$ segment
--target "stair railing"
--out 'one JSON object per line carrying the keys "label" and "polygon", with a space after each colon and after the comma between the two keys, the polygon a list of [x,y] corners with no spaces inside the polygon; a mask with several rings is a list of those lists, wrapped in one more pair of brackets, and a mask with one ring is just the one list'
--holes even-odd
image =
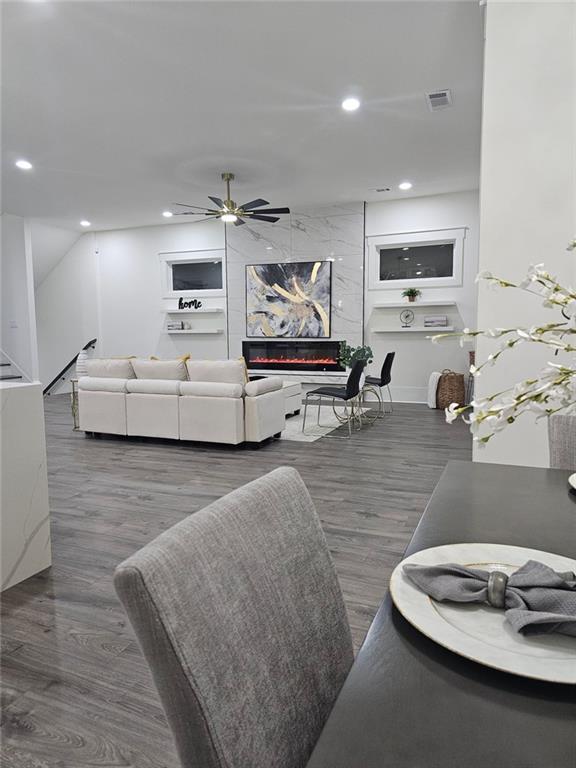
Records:
{"label": "stair railing", "polygon": [[[62,380],[65,380],[65,376],[68,372],[71,367],[76,363],[79,353],[77,353],[69,362],[58,374],[43,391],[43,395],[49,395],[52,388],[58,383]],[[97,343],[97,339],[91,339],[81,350],[93,349]]]}

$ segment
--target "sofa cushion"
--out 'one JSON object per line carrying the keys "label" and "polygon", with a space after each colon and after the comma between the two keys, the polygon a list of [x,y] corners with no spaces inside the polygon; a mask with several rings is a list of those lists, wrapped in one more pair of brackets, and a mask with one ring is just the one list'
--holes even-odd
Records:
{"label": "sofa cushion", "polygon": [[180,395],[185,396],[210,397],[242,398],[243,392],[243,386],[239,384],[216,382],[194,382],[190,381],[180,383]]}
{"label": "sofa cushion", "polygon": [[129,393],[150,394],[179,395],[179,391],[181,382],[177,380],[151,379],[134,379],[127,382],[127,390]]}
{"label": "sofa cushion", "polygon": [[78,382],[78,389],[84,391],[99,391],[123,393],[127,392],[127,379],[123,379],[111,377],[102,377],[86,376],[80,378]]}
{"label": "sofa cushion", "polygon": [[193,360],[188,360],[186,364],[190,381],[203,382],[217,382],[243,385],[245,381],[245,373],[243,364],[238,360],[211,361]]}
{"label": "sofa cushion", "polygon": [[94,377],[107,378],[130,379],[135,377],[135,373],[133,368],[131,359],[94,358],[86,361],[86,369],[89,377]]}
{"label": "sofa cushion", "polygon": [[[180,360],[186,362],[191,357],[190,353],[184,353],[184,354],[177,356],[176,360]],[[160,360],[162,359],[154,355],[150,355],[148,359],[156,361]]]}
{"label": "sofa cushion", "polygon": [[283,385],[282,379],[278,377],[267,377],[254,381],[250,381],[245,386],[245,392],[248,397],[252,397],[256,396],[281,389]]}
{"label": "sofa cushion", "polygon": [[149,360],[137,359],[132,362],[134,370],[138,379],[156,379],[181,381],[187,379],[187,373],[185,363],[180,360]]}

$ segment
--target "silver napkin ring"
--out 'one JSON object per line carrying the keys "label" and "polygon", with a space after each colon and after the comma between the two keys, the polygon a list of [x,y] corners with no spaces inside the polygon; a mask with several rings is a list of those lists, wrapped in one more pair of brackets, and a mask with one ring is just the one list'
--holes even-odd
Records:
{"label": "silver napkin ring", "polygon": [[505,573],[498,571],[492,571],[489,575],[487,587],[487,596],[488,602],[492,607],[500,609],[505,608],[505,595],[508,577]]}

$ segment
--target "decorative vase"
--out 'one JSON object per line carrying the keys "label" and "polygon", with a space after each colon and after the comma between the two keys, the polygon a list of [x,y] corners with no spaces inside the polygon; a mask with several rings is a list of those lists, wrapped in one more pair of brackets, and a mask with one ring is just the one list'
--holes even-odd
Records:
{"label": "decorative vase", "polygon": [[409,302],[412,303],[416,302],[416,296],[409,296],[408,299]]}
{"label": "decorative vase", "polygon": [[576,471],[576,415],[568,415],[559,413],[551,415],[548,419],[548,431],[550,462],[550,467],[555,468]]}

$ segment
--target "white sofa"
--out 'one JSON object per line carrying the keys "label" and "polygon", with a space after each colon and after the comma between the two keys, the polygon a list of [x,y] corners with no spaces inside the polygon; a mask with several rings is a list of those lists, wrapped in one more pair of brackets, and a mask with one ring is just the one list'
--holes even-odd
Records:
{"label": "white sofa", "polygon": [[244,442],[259,443],[281,433],[285,425],[285,399],[281,379],[273,377],[247,383],[244,365],[239,361],[166,361],[127,359],[87,360],[88,376],[78,379],[79,427],[87,433],[140,436],[220,443],[239,444]]}

